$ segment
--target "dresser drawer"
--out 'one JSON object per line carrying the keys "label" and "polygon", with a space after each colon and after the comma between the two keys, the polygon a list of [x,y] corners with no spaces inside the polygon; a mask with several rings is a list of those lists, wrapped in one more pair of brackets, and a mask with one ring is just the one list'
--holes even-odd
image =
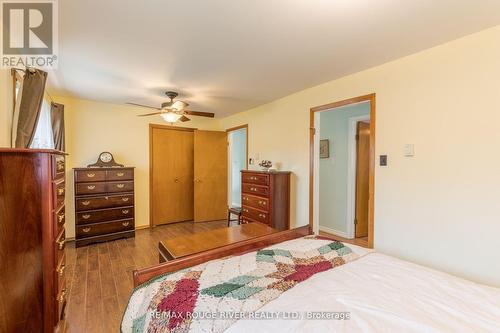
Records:
{"label": "dresser drawer", "polygon": [[242,172],[242,182],[244,183],[248,183],[264,185],[269,185],[269,175],[265,174],[251,173]]}
{"label": "dresser drawer", "polygon": [[104,222],[92,224],[84,225],[76,225],[76,231],[77,237],[81,238],[118,232],[132,230],[134,230],[134,219],[128,220],[122,220],[110,222]]}
{"label": "dresser drawer", "polygon": [[266,223],[267,225],[269,218],[269,214],[266,212],[260,211],[256,209],[243,205],[242,208],[242,215],[243,217],[247,217],[254,220],[259,222]]}
{"label": "dresser drawer", "polygon": [[98,209],[120,207],[125,206],[129,206],[134,204],[134,197],[132,194],[122,195],[104,196],[84,198],[76,198],[76,211],[84,211]]}
{"label": "dresser drawer", "polygon": [[56,313],[56,321],[58,321],[64,319],[67,301],[67,291],[65,286],[64,288],[56,297],[55,303]]}
{"label": "dresser drawer", "polygon": [[87,170],[76,170],[75,173],[75,182],[94,182],[105,181],[106,179],[106,171],[102,170],[94,170],[91,169]]}
{"label": "dresser drawer", "polygon": [[52,179],[54,180],[62,178],[64,178],[65,174],[65,156],[61,155],[52,155]]}
{"label": "dresser drawer", "polygon": [[106,184],[105,182],[101,182],[99,183],[79,183],[75,184],[76,191],[76,195],[82,195],[95,194],[102,193],[106,192]]}
{"label": "dresser drawer", "polygon": [[134,206],[127,206],[125,207],[108,209],[88,211],[82,212],[77,213],[77,224],[86,224],[100,222],[125,219],[128,218],[134,218]]}
{"label": "dresser drawer", "polygon": [[120,170],[107,170],[106,173],[106,179],[109,181],[134,180],[134,171],[131,169],[122,169]]}
{"label": "dresser drawer", "polygon": [[53,182],[53,195],[54,201],[53,208],[57,210],[64,204],[65,196],[65,183],[63,178],[62,180],[61,180],[57,182]]}
{"label": "dresser drawer", "polygon": [[117,182],[108,182],[106,185],[106,191],[109,192],[129,192],[133,191],[134,187],[134,182],[132,181],[121,181]]}
{"label": "dresser drawer", "polygon": [[61,261],[64,255],[65,244],[66,242],[65,234],[65,230],[64,228],[56,238],[54,242],[55,262],[58,263]]}
{"label": "dresser drawer", "polygon": [[267,198],[259,197],[247,194],[243,194],[242,197],[242,204],[248,206],[262,210],[267,212],[269,209],[269,201]]}
{"label": "dresser drawer", "polygon": [[58,235],[64,227],[65,221],[65,205],[62,205],[54,214],[54,219],[53,223],[54,227],[54,234]]}
{"label": "dresser drawer", "polygon": [[252,194],[257,195],[266,196],[266,198],[269,194],[269,188],[266,186],[257,185],[244,183],[242,185],[242,193]]}
{"label": "dresser drawer", "polygon": [[60,294],[65,288],[66,284],[65,271],[66,267],[65,256],[64,254],[63,256],[59,262],[56,267],[55,274],[55,285],[56,295]]}

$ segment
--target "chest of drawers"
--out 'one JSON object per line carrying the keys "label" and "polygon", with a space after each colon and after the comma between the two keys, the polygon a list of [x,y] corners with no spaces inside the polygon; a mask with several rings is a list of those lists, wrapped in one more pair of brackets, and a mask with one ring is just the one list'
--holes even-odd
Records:
{"label": "chest of drawers", "polygon": [[77,247],[92,243],[106,241],[126,237],[135,237],[134,178],[134,167],[114,168],[74,168],[75,192],[75,205],[76,235],[75,239]]}
{"label": "chest of drawers", "polygon": [[66,303],[65,248],[65,154],[57,151],[28,149],[0,149],[0,219],[1,223],[0,242],[0,281],[2,302],[0,302],[0,332],[54,332],[64,315]]}
{"label": "chest of drawers", "polygon": [[285,171],[270,172],[243,170],[242,173],[242,221],[245,223],[254,222],[258,222],[266,224],[276,229],[281,230],[289,229],[290,209],[290,178],[291,172]]}

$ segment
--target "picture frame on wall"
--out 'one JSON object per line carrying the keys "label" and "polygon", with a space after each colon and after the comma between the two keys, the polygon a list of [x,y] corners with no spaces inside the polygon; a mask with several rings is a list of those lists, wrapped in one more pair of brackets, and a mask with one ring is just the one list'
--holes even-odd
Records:
{"label": "picture frame on wall", "polygon": [[329,158],[329,139],[322,139],[321,141],[320,139],[319,152],[320,159]]}

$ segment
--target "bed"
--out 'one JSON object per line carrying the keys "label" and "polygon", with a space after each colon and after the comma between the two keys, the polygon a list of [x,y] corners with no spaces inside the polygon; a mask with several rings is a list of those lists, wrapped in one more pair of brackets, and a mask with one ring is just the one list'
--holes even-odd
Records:
{"label": "bed", "polygon": [[[301,232],[288,231],[274,237],[236,245],[222,252],[233,256],[225,257],[219,252],[208,253],[192,258],[136,272],[135,280],[138,285],[131,297],[122,321],[122,332],[255,332],[257,328],[259,332],[468,332],[500,332],[500,290],[478,284],[353,245],[340,243],[329,239],[306,236]],[[169,317],[162,317],[158,309],[169,312]],[[195,280],[196,286],[188,285]]]}

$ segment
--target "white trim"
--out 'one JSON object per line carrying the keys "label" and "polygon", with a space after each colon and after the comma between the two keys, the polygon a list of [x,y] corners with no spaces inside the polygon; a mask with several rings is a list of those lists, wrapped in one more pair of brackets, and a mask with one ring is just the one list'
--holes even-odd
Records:
{"label": "white trim", "polygon": [[347,192],[347,203],[346,218],[347,232],[345,237],[351,239],[355,238],[355,228],[354,221],[355,217],[356,189],[356,141],[355,137],[357,133],[357,122],[370,120],[370,115],[365,115],[363,116],[352,117],[348,119],[348,157],[347,155],[348,163]]}
{"label": "white trim", "polygon": [[329,228],[328,227],[320,226],[320,230],[327,233],[338,236],[345,238],[349,238],[347,233],[340,231]]}
{"label": "white trim", "polygon": [[313,233],[318,234],[320,229],[319,218],[319,210],[320,206],[319,202],[320,192],[319,194],[320,174],[319,152],[320,130],[320,112],[314,112],[314,126],[315,130],[314,141],[314,153],[313,151],[314,159],[314,173],[315,177],[313,179]]}

